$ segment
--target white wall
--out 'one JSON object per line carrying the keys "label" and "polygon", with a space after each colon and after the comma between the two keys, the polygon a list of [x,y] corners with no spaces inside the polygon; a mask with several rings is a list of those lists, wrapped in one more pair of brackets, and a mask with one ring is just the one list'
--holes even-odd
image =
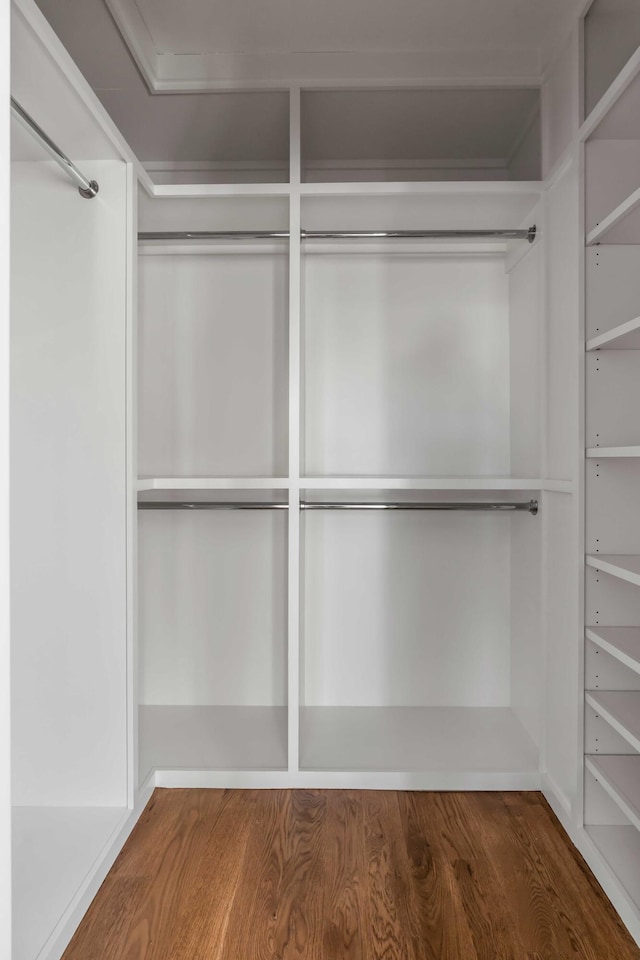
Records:
{"label": "white wall", "polygon": [[305,445],[304,468],[308,475],[509,475],[509,322],[507,281],[502,258],[324,254],[306,256],[304,264],[305,298]]}
{"label": "white wall", "polygon": [[510,619],[509,614],[510,524],[526,524],[533,519],[525,515],[401,513],[387,514],[347,512],[309,513],[305,515],[304,660],[304,701],[306,705],[362,706],[412,705],[507,706],[510,702]]}
{"label": "white wall", "polygon": [[286,516],[282,511],[218,512],[181,510],[139,513],[139,613],[140,703],[162,705],[284,705],[286,701]]}
{"label": "white wall", "polygon": [[235,255],[171,256],[142,256],[139,260],[139,470],[142,476],[281,476],[287,472],[287,263],[285,255],[252,255],[241,252]]}
{"label": "white wall", "polygon": [[[0,397],[0,545],[0,608],[3,612],[0,616],[0,956],[9,957],[11,949],[11,876],[10,717],[10,669],[9,508],[9,398],[7,389],[3,387]],[[9,269],[8,257],[3,256],[0,271],[0,288],[3,292],[0,298],[0,382],[7,385],[9,377],[9,313],[8,309]],[[3,65],[0,75],[0,93],[5,104],[9,95],[8,58],[9,10],[6,4],[0,11],[0,61]],[[0,181],[2,185],[0,204],[0,222],[7,223],[9,215],[9,165],[0,165]],[[0,155],[7,157],[8,131],[5,125],[0,133]],[[2,251],[6,251],[6,240]]]}
{"label": "white wall", "polygon": [[55,163],[15,163],[12,172],[12,567],[13,799],[15,804],[126,805],[126,498],[125,365],[127,258],[127,174],[123,162],[91,162],[91,174],[100,182],[100,194],[92,201],[83,200]]}

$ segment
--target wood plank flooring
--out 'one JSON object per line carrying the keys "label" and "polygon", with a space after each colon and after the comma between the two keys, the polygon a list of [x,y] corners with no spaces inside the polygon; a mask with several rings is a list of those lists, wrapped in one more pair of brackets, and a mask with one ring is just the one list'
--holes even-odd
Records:
{"label": "wood plank flooring", "polygon": [[156,790],[63,957],[67,960],[437,960],[640,960],[639,952],[581,857],[573,849],[540,793],[450,793],[318,791]]}

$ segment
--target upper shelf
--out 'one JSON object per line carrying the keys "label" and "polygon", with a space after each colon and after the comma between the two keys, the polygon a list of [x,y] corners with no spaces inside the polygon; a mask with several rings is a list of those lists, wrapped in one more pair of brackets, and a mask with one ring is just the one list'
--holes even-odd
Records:
{"label": "upper shelf", "polygon": [[540,124],[539,91],[531,88],[470,88],[452,89],[356,89],[303,91],[301,103],[301,130],[302,180],[309,182],[341,181],[518,180],[538,179],[540,175]]}

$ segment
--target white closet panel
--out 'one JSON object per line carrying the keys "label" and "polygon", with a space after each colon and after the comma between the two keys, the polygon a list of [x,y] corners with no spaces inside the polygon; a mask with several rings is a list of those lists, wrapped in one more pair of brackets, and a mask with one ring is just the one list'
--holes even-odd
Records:
{"label": "white closet panel", "polygon": [[287,472],[287,361],[286,338],[287,300],[287,261],[285,255],[248,255],[241,252],[233,256],[144,256],[140,258],[139,293],[139,473],[154,476],[281,476]]}
{"label": "white closet panel", "polygon": [[307,475],[509,475],[509,320],[507,280],[502,259],[453,257],[433,259],[427,256],[339,255],[306,256],[304,264],[305,312],[305,471]]}
{"label": "white closet panel", "polygon": [[139,513],[139,583],[140,703],[161,705],[284,705],[286,696],[286,516],[274,511],[180,511],[148,511]]}
{"label": "white closet panel", "polygon": [[547,740],[546,745],[546,770],[567,804],[575,801],[577,781],[578,710],[581,682],[579,667],[579,647],[575,638],[579,605],[578,580],[575,567],[576,516],[573,499],[560,494],[545,493],[542,516],[545,527],[546,548],[544,569],[547,619],[547,639],[546,668],[544,684]]}
{"label": "white closet panel", "polygon": [[351,513],[314,512],[305,516],[304,677],[304,701],[307,706],[387,706],[396,705],[505,706],[510,704],[510,620],[509,615],[510,525],[535,523],[527,514],[515,517],[473,514]]}
{"label": "white closet panel", "polygon": [[91,173],[100,183],[99,199],[84,201],[54,162],[12,164],[12,556],[13,798],[14,804],[124,806],[127,802],[127,715],[126,530],[125,291],[127,279],[127,171],[123,162],[91,162]]}

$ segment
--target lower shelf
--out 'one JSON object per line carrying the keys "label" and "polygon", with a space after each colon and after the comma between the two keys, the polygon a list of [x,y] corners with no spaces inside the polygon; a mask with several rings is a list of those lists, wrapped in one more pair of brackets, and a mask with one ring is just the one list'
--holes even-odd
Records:
{"label": "lower shelf", "polygon": [[633,825],[591,825],[584,827],[587,833],[635,904],[640,907],[640,833]]}
{"label": "lower shelf", "polygon": [[287,707],[183,706],[163,706],[149,705],[139,707],[139,736],[140,780],[141,784],[152,770],[280,770],[287,768]]}
{"label": "lower shelf", "polygon": [[313,771],[363,771],[485,773],[535,773],[538,769],[538,750],[511,708],[465,707],[306,707],[301,710],[301,769]]}
{"label": "lower shelf", "polygon": [[94,865],[130,813],[126,808],[14,807],[12,812],[13,960],[35,960],[82,889]]}

